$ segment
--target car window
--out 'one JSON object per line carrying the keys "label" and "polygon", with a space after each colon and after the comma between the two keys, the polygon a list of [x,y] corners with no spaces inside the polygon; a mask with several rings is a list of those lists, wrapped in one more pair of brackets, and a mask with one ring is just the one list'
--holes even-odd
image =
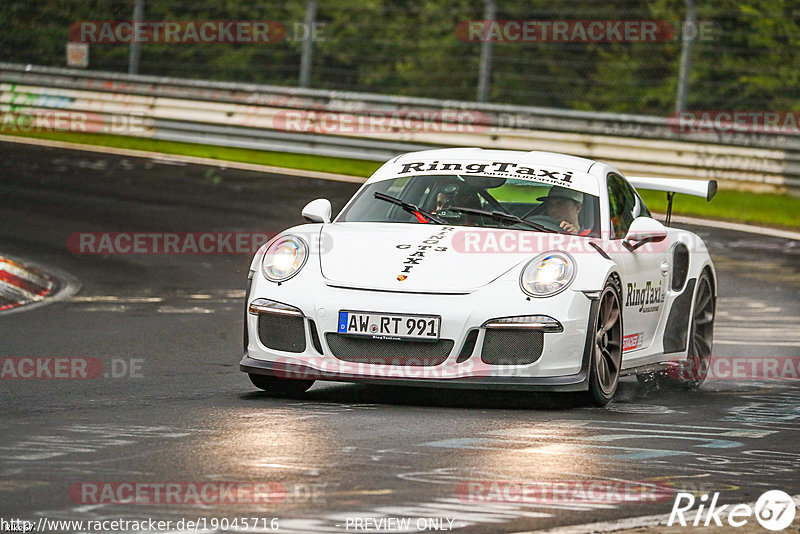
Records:
{"label": "car window", "polygon": [[634,189],[624,178],[619,175],[613,173],[608,175],[607,183],[608,189],[609,205],[613,238],[621,238],[626,235],[630,226],[634,219],[640,216],[652,217],[646,206]]}
{"label": "car window", "polygon": [[[594,195],[527,179],[499,178],[490,176],[430,175],[415,175],[375,182],[362,189],[354,200],[336,219],[340,222],[389,222],[414,223],[418,222],[414,215],[394,204],[374,199],[374,192],[381,192],[413,204],[423,210],[433,213],[451,225],[531,229],[523,223],[510,223],[488,215],[461,212],[458,208],[483,210],[488,212],[497,211],[517,216],[553,231],[596,237],[600,236],[599,198]],[[562,227],[561,222],[567,219],[572,223],[571,229]]]}

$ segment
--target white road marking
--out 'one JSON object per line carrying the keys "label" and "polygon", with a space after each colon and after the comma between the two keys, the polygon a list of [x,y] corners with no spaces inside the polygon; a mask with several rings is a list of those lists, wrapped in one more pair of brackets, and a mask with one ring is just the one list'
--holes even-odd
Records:
{"label": "white road marking", "polygon": [[97,295],[95,296],[75,296],[68,300],[72,302],[104,302],[127,303],[143,303],[164,302],[164,297],[125,297],[109,295]]}
{"label": "white road marking", "polygon": [[158,313],[171,314],[210,314],[215,313],[215,310],[209,308],[193,307],[185,307],[185,308],[170,306],[160,306],[157,311]]}
{"label": "white road marking", "polygon": [[[159,305],[155,311],[161,314],[210,314],[217,313],[218,309],[207,307],[209,303],[225,304],[227,309],[234,305],[243,306],[244,291],[236,289],[224,289],[220,290],[213,290],[203,293],[180,291],[172,292],[163,296],[143,296],[131,295],[127,296],[109,295],[92,295],[74,296],[68,301],[80,305],[74,309],[80,312],[95,312],[118,313],[128,312],[136,306]],[[201,303],[207,306],[195,306]]]}

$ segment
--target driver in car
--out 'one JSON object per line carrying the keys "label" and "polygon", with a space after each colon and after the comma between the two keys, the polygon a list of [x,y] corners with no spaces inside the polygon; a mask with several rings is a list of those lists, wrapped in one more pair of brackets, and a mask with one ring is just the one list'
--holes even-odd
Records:
{"label": "driver in car", "polygon": [[544,203],[544,214],[558,222],[560,228],[571,234],[586,235],[590,233],[591,229],[587,228],[582,230],[579,221],[579,215],[583,206],[583,194],[577,191],[574,191],[559,187],[553,186],[549,191],[547,196],[536,198]]}
{"label": "driver in car", "polygon": [[472,226],[476,225],[476,216],[469,214],[464,214],[450,210],[454,207],[481,208],[480,200],[476,192],[466,187],[460,187],[454,184],[446,185],[437,195],[436,200],[436,209],[432,212],[467,226]]}
{"label": "driver in car", "polygon": [[445,187],[438,193],[436,201],[436,208],[434,211],[434,213],[449,209],[453,206],[454,198],[458,190],[457,186],[453,185],[449,185]]}

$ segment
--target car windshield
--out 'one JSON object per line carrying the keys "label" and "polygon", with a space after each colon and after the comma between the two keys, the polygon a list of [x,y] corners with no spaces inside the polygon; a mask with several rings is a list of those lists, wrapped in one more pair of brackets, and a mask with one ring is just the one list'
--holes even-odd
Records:
{"label": "car windshield", "polygon": [[[596,237],[600,236],[599,197],[559,186],[523,179],[485,176],[435,175],[416,175],[385,180],[366,185],[337,219],[338,222],[383,222],[390,223],[441,224],[540,231],[550,231]],[[387,194],[394,199],[379,198]],[[409,206],[417,207],[419,213]]]}

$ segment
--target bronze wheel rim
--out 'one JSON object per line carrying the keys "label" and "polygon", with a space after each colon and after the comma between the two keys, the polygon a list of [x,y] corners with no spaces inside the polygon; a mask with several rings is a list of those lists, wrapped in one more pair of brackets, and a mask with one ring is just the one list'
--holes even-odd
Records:
{"label": "bronze wheel rim", "polygon": [[622,351],[621,340],[622,334],[620,316],[620,302],[616,292],[610,287],[604,290],[599,303],[597,326],[595,337],[595,353],[594,362],[598,385],[605,395],[611,395],[616,388],[620,372]]}
{"label": "bronze wheel rim", "polygon": [[712,349],[715,306],[711,285],[708,277],[702,276],[699,281],[695,305],[692,317],[692,323],[690,331],[690,341],[688,357],[690,365],[692,381],[698,383],[702,383],[706,377],[709,367]]}

